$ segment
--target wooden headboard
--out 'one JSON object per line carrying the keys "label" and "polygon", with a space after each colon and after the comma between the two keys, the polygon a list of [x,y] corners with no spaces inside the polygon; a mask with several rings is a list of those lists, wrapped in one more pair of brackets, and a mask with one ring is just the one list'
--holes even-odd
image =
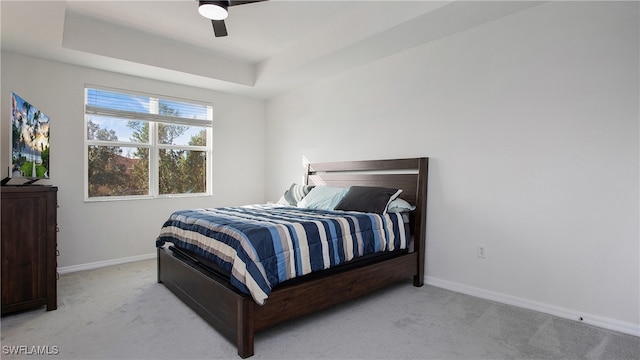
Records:
{"label": "wooden headboard", "polygon": [[[414,237],[414,250],[420,254],[419,266],[424,266],[426,229],[427,191],[428,177],[428,157],[413,158],[378,160],[350,161],[319,163],[311,163],[307,165],[305,175],[305,185],[323,185],[339,187],[348,187],[353,185],[372,186],[402,189],[400,197],[416,207],[415,211],[411,213],[412,232]],[[420,278],[424,276],[424,268],[419,269]]]}
{"label": "wooden headboard", "polygon": [[[308,164],[305,175],[305,183],[309,185],[325,185],[339,187],[348,187],[352,185],[373,186],[403,189],[400,197],[414,205],[422,207],[426,201],[426,192],[428,173],[428,158],[415,158],[380,160],[351,161],[341,162],[315,163]],[[419,195],[424,195],[421,199]]]}

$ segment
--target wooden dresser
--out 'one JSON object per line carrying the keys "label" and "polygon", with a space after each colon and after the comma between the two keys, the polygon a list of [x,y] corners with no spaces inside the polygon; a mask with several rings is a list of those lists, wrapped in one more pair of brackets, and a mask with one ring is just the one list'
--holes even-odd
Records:
{"label": "wooden dresser", "polygon": [[57,240],[57,186],[6,186],[0,187],[1,221],[0,235],[1,239],[1,314],[44,306],[48,311],[57,309]]}

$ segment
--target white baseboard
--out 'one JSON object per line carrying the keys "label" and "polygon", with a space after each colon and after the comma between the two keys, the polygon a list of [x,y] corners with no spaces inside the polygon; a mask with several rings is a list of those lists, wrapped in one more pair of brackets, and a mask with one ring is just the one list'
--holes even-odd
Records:
{"label": "white baseboard", "polygon": [[540,312],[545,313],[563,318],[582,322],[603,328],[615,331],[640,337],[640,325],[621,321],[605,317],[581,312],[552,305],[487,290],[431,277],[425,277],[425,283],[429,285],[485,299]]}
{"label": "white baseboard", "polygon": [[84,264],[62,267],[57,267],[57,273],[62,274],[80,271],[100,268],[108,266],[116,265],[138,261],[144,260],[153,259],[157,257],[157,253],[154,253],[142,255],[123,258],[116,259]]}

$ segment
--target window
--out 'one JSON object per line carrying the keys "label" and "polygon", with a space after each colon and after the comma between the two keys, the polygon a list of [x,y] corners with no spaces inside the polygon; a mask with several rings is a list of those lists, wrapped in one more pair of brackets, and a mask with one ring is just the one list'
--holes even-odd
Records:
{"label": "window", "polygon": [[206,195],[211,193],[212,109],[211,105],[185,100],[162,98],[154,95],[126,92],[119,90],[99,88],[85,88],[85,200],[146,198],[193,195]]}

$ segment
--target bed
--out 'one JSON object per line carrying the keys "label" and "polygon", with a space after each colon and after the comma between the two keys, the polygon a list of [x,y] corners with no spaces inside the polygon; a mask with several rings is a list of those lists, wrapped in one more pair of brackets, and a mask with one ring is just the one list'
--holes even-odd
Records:
{"label": "bed", "polygon": [[[238,287],[235,264],[231,270],[211,260],[195,249],[178,240],[173,242],[158,239],[156,243],[158,254],[158,280],[220,333],[236,345],[240,357],[245,358],[254,355],[254,338],[255,334],[282,322],[301,317],[364,295],[394,283],[412,278],[414,286],[422,286],[424,282],[428,157],[415,158],[315,163],[306,165],[303,185],[308,185],[307,189],[320,188],[371,188],[402,189],[398,197],[416,209],[399,215],[383,213],[384,219],[397,219],[398,223],[382,220],[399,233],[389,235],[392,241],[386,241],[387,251],[360,252],[361,257],[339,256],[344,261],[338,261],[329,268],[303,272],[292,278],[280,274],[281,282],[264,290],[261,298],[261,287],[256,287],[257,295],[250,289]],[[163,226],[162,235],[171,219],[188,218],[192,213],[175,213]],[[289,209],[276,206],[278,219],[297,209]],[[332,214],[316,211],[315,215],[327,217]],[[345,211],[351,217],[361,216],[357,212]],[[217,212],[229,212],[237,209],[213,209]],[[176,234],[174,239],[182,239],[183,234]],[[234,213],[233,217],[243,217],[244,213],[239,215]],[[262,206],[253,206],[263,212]],[[315,217],[312,223],[320,223]],[[244,265],[248,259],[239,262]],[[249,284],[261,282],[252,280]],[[406,233],[399,235],[406,228]]]}

